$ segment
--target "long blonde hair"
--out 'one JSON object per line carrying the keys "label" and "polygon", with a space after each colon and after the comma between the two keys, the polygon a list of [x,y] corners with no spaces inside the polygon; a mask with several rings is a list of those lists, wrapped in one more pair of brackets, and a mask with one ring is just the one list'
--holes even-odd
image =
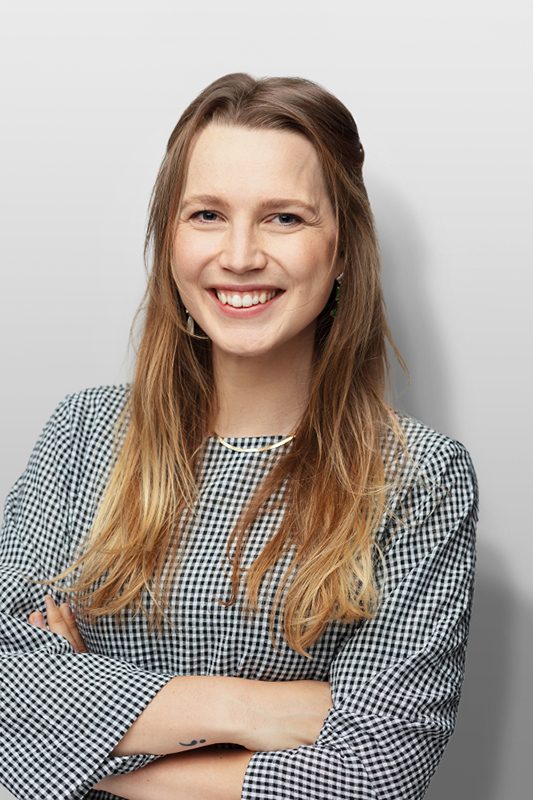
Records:
{"label": "long blonde hair", "polygon": [[[390,339],[381,287],[379,253],[373,219],[362,177],[364,154],[353,117],[339,100],[312,82],[294,78],[256,79],[241,73],[224,76],[205,89],[185,111],[172,134],[153,190],[145,250],[152,267],[143,308],[143,328],[129,400],[121,422],[120,448],[82,557],[76,563],[82,567],[75,587],[81,612],[91,621],[111,613],[119,620],[126,608],[145,611],[157,628],[166,614],[171,584],[177,575],[167,565],[176,564],[180,533],[178,522],[195,503],[201,449],[211,429],[215,397],[209,341],[187,333],[184,307],[171,272],[172,243],[192,138],[211,121],[248,128],[266,128],[299,132],[311,141],[319,156],[338,224],[337,250],[344,259],[342,290],[335,319],[329,314],[335,301],[333,293],[317,322],[315,364],[308,404],[291,447],[279,457],[243,512],[229,538],[227,551],[233,567],[230,605],[243,590],[249,610],[257,610],[260,585],[271,568],[289,549],[294,555],[278,590],[270,620],[280,611],[284,636],[292,648],[301,654],[319,638],[330,619],[353,621],[373,616],[378,598],[374,567],[376,552],[375,534],[386,510],[387,486],[382,450],[384,431],[391,430],[400,444],[400,432],[385,396],[388,368],[385,340]],[[252,565],[246,571],[241,564],[252,524],[281,490],[285,510],[281,525]]]}

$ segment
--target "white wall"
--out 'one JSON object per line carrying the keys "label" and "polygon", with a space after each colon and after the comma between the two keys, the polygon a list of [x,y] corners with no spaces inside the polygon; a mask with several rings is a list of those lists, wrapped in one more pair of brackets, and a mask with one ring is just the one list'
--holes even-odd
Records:
{"label": "white wall", "polygon": [[[128,328],[143,289],[142,243],[147,201],[167,137],[184,107],[208,82],[230,71],[248,71],[256,75],[300,75],[318,81],[338,95],[355,114],[367,155],[366,179],[381,236],[389,311],[397,341],[411,369],[412,383],[400,402],[414,415],[464,442],[472,453],[480,479],[479,574],[466,682],[457,731],[427,796],[432,800],[521,800],[529,794],[532,700],[531,626],[533,607],[530,455],[531,339],[531,254],[532,116],[530,89],[532,4],[518,0],[402,0],[309,3],[134,0],[4,0],[0,18],[1,146],[1,337],[0,492],[3,496],[23,468],[36,437],[55,405],[68,391],[124,380]],[[0,788],[0,800],[11,796]]]}

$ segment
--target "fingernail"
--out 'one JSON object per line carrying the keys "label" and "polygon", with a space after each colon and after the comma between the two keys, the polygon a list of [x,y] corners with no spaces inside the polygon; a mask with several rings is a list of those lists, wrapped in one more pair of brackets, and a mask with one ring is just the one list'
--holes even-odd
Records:
{"label": "fingernail", "polygon": [[43,628],[44,626],[44,617],[42,613],[40,612],[35,612],[34,617],[33,615],[34,623],[37,627]]}
{"label": "fingernail", "polygon": [[65,614],[69,617],[73,617],[74,616],[72,611],[69,605],[67,604],[63,604],[61,608],[63,609]]}
{"label": "fingernail", "polygon": [[50,610],[54,608],[55,604],[51,596],[49,595],[45,595],[44,597],[45,601],[45,605],[47,610]]}

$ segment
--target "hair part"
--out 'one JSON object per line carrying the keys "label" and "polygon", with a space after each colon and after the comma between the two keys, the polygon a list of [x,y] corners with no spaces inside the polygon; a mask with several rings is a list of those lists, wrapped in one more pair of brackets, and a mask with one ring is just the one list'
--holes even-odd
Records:
{"label": "hair part", "polygon": [[[375,576],[376,534],[386,511],[389,487],[383,461],[383,433],[391,430],[400,454],[403,449],[400,427],[385,397],[388,376],[387,339],[403,365],[388,330],[381,285],[379,249],[372,215],[362,176],[364,153],[352,115],[338,99],[316,84],[299,78],[254,78],[241,72],[220,78],[205,89],[186,109],[171,135],[152,195],[145,252],[152,265],[142,310],[143,328],[129,400],[121,423],[123,435],[112,472],[82,556],[71,569],[81,566],[79,579],[70,591],[76,592],[80,610],[91,622],[110,613],[120,620],[126,609],[146,612],[155,628],[162,624],[176,572],[180,532],[197,496],[202,446],[210,432],[216,403],[209,341],[187,332],[184,307],[172,275],[172,248],[189,155],[196,135],[210,123],[298,132],[312,142],[318,154],[337,221],[337,252],[342,255],[344,266],[341,295],[335,320],[331,316],[333,294],[317,322],[315,358],[309,401],[291,446],[279,456],[230,534],[227,553],[233,566],[230,605],[243,590],[248,608],[257,611],[260,586],[275,563],[293,547],[295,555],[281,583],[271,615],[271,631],[277,612],[281,614],[283,634],[292,648],[303,654],[320,636],[331,619],[355,621],[373,616],[380,595]],[[282,491],[285,512],[279,529],[247,571],[241,566],[252,523]],[[153,600],[149,611],[146,596]]]}

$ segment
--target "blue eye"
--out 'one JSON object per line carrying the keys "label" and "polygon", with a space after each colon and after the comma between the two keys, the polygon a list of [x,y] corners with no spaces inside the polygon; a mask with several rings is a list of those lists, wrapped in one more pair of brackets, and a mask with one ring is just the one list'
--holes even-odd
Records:
{"label": "blue eye", "polygon": [[294,214],[286,213],[282,213],[277,215],[279,220],[282,225],[290,225],[297,224],[301,222],[300,218]]}
{"label": "blue eye", "polygon": [[216,213],[211,211],[205,210],[194,213],[193,217],[198,219],[204,222],[210,222],[215,221],[218,217]]}

